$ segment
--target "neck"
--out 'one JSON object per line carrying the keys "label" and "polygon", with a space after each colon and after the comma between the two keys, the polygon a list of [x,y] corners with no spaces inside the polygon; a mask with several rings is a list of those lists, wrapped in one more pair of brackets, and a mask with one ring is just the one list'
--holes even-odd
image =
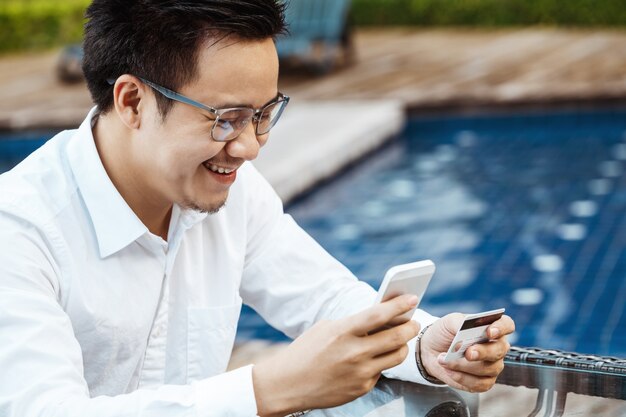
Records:
{"label": "neck", "polygon": [[100,158],[109,177],[120,194],[129,206],[150,232],[167,240],[172,208],[172,203],[159,198],[152,190],[149,184],[143,178],[142,172],[133,156],[131,132],[121,123],[117,121],[113,114],[100,115],[93,131],[96,145]]}

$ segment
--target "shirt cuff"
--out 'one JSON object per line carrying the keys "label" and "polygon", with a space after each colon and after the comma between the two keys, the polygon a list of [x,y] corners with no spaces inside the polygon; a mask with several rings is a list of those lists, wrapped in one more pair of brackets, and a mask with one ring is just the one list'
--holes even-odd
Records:
{"label": "shirt cuff", "polygon": [[226,373],[192,383],[196,399],[198,417],[211,417],[215,416],[236,417],[250,417],[257,416],[257,408],[253,385],[252,372],[253,365],[249,365]]}
{"label": "shirt cuff", "polygon": [[[416,345],[417,336],[408,342],[408,346],[409,352],[404,361],[400,364],[383,372],[383,375],[390,378],[419,383],[425,385],[441,387],[443,385],[438,384],[434,384],[424,379],[418,369],[415,357]],[[418,309],[414,314],[412,319],[420,324],[422,329],[423,329],[435,322],[438,318]]]}

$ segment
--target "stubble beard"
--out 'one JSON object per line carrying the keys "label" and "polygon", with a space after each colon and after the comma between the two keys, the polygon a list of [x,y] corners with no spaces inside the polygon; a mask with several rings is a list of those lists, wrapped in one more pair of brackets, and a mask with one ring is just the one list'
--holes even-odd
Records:
{"label": "stubble beard", "polygon": [[205,213],[210,215],[215,214],[221,210],[226,204],[226,198],[221,201],[217,203],[211,204],[203,204],[198,202],[190,201],[186,201],[181,204],[182,208],[192,210],[201,213]]}

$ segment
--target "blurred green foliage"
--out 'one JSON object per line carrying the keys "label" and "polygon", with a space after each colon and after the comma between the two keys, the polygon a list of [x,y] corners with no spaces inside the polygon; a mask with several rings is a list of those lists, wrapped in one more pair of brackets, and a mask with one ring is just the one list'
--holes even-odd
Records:
{"label": "blurred green foliage", "polygon": [[541,25],[552,26],[626,26],[626,0],[621,0],[352,0],[352,16],[354,24],[358,26],[390,25],[413,26],[512,26]]}
{"label": "blurred green foliage", "polygon": [[[562,26],[626,26],[626,0],[352,0],[352,20],[358,26],[398,25],[413,26],[514,26],[537,25]],[[45,48],[81,41],[85,10],[91,0],[0,0],[0,53],[10,51]]]}
{"label": "blurred green foliage", "polygon": [[30,49],[40,49],[80,41],[82,37],[84,18],[84,12],[91,0],[0,0],[0,52]]}

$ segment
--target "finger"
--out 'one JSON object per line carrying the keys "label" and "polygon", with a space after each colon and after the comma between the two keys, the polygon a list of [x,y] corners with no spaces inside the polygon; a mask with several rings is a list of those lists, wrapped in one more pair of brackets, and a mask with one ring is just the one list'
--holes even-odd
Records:
{"label": "finger", "polygon": [[495,384],[496,378],[487,376],[487,377],[471,375],[463,372],[443,368],[444,370],[444,376],[439,378],[451,387],[471,392],[484,392],[490,389]]}
{"label": "finger", "polygon": [[469,361],[463,357],[457,360],[449,362],[439,362],[442,366],[450,370],[462,372],[471,375],[482,377],[497,377],[502,371],[504,367],[504,361],[501,360],[493,362],[481,361]]}
{"label": "finger", "polygon": [[461,326],[465,318],[465,315],[457,312],[458,313],[452,313],[448,314],[441,319],[441,323],[443,326],[443,330],[449,335],[453,338],[456,334]]}
{"label": "finger", "polygon": [[407,344],[412,339],[418,335],[420,328],[420,324],[410,319],[409,321],[395,327],[381,331],[373,335],[368,336],[364,341],[367,343],[369,352],[374,356],[381,355],[398,349]]}
{"label": "finger", "polygon": [[[394,317],[387,322],[380,330],[382,330],[396,326],[405,323],[411,319],[408,319],[402,315]],[[370,332],[371,335],[374,332]]]}
{"label": "finger", "polygon": [[389,322],[395,317],[405,313],[413,308],[417,305],[418,299],[416,295],[403,295],[373,306],[361,312],[347,318],[346,321],[348,323],[349,331],[360,336],[364,335],[371,331],[378,329]]}
{"label": "finger", "polygon": [[503,315],[500,319],[491,324],[488,328],[487,331],[488,336],[492,339],[496,339],[509,334],[513,333],[515,330],[515,324],[511,317]]}
{"label": "finger", "polygon": [[377,333],[381,331],[389,329],[405,323],[409,321],[411,319],[401,315],[400,316],[396,316],[391,319],[386,323],[380,327],[377,328],[373,330],[368,331],[366,335],[372,335]]}
{"label": "finger", "polygon": [[473,345],[468,348],[464,355],[467,360],[472,361],[487,361],[491,362],[503,359],[506,355],[510,348],[510,345],[505,337],[492,341]]}
{"label": "finger", "polygon": [[408,346],[405,344],[400,347],[400,348],[387,352],[372,359],[371,363],[373,368],[379,372],[392,368],[400,364],[405,360],[407,356],[409,351]]}

